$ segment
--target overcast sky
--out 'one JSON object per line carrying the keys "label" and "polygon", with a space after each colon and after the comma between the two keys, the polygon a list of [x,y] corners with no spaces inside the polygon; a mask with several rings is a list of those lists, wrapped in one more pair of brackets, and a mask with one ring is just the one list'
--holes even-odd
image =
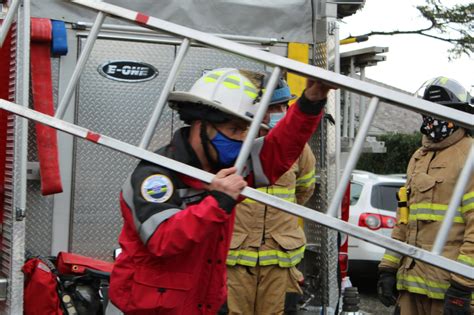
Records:
{"label": "overcast sky", "polygon": [[[388,60],[380,63],[375,67],[367,67],[366,72],[366,77],[397,87],[410,92],[415,92],[422,83],[430,78],[442,75],[456,79],[468,89],[474,92],[474,60],[464,55],[459,59],[449,62],[447,50],[452,47],[449,43],[419,35],[397,35],[395,36],[373,36],[366,42],[341,46],[341,52],[372,46],[384,46],[389,47],[389,52],[385,54]],[[344,19],[340,24],[340,39],[345,38],[350,35],[359,35],[373,31],[410,30],[428,26],[428,22],[422,18],[415,6],[426,3],[424,0],[366,0],[364,8],[352,16]],[[444,0],[443,3],[448,4],[457,3],[468,4],[471,0]]]}

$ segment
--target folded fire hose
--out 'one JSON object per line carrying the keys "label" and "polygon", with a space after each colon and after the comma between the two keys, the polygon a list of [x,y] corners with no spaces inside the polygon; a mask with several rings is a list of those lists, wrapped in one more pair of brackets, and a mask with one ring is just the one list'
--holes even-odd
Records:
{"label": "folded fire hose", "polygon": [[[54,110],[52,88],[51,65],[50,57],[51,53],[52,25],[50,19],[36,18],[32,18],[31,23],[31,80],[34,109],[50,116],[54,116]],[[62,192],[62,186],[60,172],[59,168],[58,153],[57,134],[55,129],[36,123],[37,145],[40,166],[41,186],[41,191],[43,195],[48,195]]]}

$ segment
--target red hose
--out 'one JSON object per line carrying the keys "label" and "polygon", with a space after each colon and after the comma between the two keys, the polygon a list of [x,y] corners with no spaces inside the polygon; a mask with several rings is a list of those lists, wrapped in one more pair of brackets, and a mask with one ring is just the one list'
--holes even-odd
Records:
{"label": "red hose", "polygon": [[[52,35],[52,28],[50,19],[36,18],[32,18],[31,23],[31,74],[33,101],[35,110],[49,115],[54,117],[54,110],[52,88],[50,50]],[[40,167],[41,183],[41,190],[43,195],[48,195],[62,192],[62,187],[59,166],[58,156],[57,135],[55,129],[36,123],[37,143]]]}

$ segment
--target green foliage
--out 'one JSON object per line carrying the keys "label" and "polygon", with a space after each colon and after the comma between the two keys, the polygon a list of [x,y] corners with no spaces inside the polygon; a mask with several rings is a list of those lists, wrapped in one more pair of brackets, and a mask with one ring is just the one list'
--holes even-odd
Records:
{"label": "green foliage", "polygon": [[433,30],[438,32],[438,34],[428,33],[423,30],[420,34],[452,43],[454,47],[449,50],[450,54],[450,59],[454,59],[459,58],[461,54],[465,54],[469,56],[474,52],[474,38],[472,35],[472,30],[474,26],[474,3],[460,4],[456,4],[450,7],[446,6],[439,0],[426,0],[426,5],[419,6],[417,7],[423,18],[431,22],[431,26],[428,30]]}
{"label": "green foliage", "polygon": [[409,134],[391,133],[377,137],[377,141],[384,141],[387,149],[387,153],[363,153],[360,158],[356,167],[356,169],[363,170],[379,174],[383,174],[406,173],[406,169],[411,156],[421,145],[421,133],[417,133]]}
{"label": "green foliage", "polygon": [[464,54],[470,57],[474,50],[474,39],[472,30],[474,29],[474,2],[463,4],[455,4],[451,6],[447,6],[440,0],[425,0],[426,5],[416,6],[422,18],[426,20],[429,24],[422,28],[418,29],[383,31],[372,31],[360,36],[385,35],[416,34],[443,41],[450,43],[453,47],[448,50],[448,59],[451,60],[459,58]]}

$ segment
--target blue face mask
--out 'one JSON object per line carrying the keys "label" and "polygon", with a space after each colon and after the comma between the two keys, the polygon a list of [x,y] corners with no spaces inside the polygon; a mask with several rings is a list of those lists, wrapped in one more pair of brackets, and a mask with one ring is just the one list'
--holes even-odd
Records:
{"label": "blue face mask", "polygon": [[268,125],[270,129],[274,128],[279,121],[284,117],[285,113],[281,112],[282,113],[272,113],[269,115],[270,119]]}
{"label": "blue face mask", "polygon": [[229,166],[233,165],[237,158],[243,144],[243,141],[235,140],[227,137],[218,130],[216,136],[210,141],[216,150],[218,154],[218,158],[219,162],[222,166]]}

